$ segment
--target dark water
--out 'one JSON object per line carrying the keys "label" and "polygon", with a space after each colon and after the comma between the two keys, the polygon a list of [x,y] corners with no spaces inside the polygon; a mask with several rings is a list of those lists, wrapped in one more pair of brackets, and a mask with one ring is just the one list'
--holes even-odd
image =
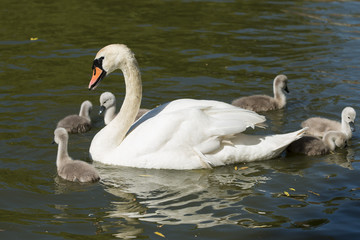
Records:
{"label": "dark water", "polygon": [[177,98],[215,99],[228,102],[239,96],[262,93],[272,94],[272,79],[281,72],[289,77],[288,105],[285,109],[265,114],[269,125],[266,133],[279,133],[297,130],[302,120],[316,115],[340,120],[340,113],[345,106],[352,106],[359,114],[359,77],[360,3],[355,1],[108,1],[16,1],[2,0],[0,11],[1,26],[0,37],[0,187],[0,239],[105,239],[124,238],[147,239],[262,239],[355,239],[360,236],[360,163],[359,133],[355,132],[348,148],[323,157],[307,157],[285,154],[275,160],[217,168],[212,170],[176,171],[117,168],[95,164],[103,178],[100,183],[92,184],[71,183],[57,178],[55,163],[57,145],[51,145],[55,123],[66,115],[78,112],[81,102],[88,99],[95,105],[92,115],[95,126],[89,133],[70,136],[69,153],[75,158],[89,161],[88,150],[92,137],[104,124],[97,114],[99,97],[102,91],[113,91],[120,106],[124,93],[121,73],[111,74],[96,91],[88,92],[87,87],[91,73],[92,60],[99,49],[110,43],[125,43],[135,52],[142,71],[144,94],[142,107],[151,108]]}

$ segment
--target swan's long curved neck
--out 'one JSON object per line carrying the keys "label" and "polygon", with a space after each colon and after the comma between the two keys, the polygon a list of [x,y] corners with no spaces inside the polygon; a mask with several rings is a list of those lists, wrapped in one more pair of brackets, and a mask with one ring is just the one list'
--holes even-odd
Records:
{"label": "swan's long curved neck", "polygon": [[110,106],[110,107],[106,109],[104,116],[104,121],[107,126],[115,117],[116,115],[116,107],[117,106],[114,105]]}
{"label": "swan's long curved neck", "polygon": [[68,140],[66,139],[62,139],[58,144],[58,148],[56,164],[58,169],[64,164],[65,164],[66,161],[70,159],[69,155],[68,154]]}
{"label": "swan's long curved neck", "polygon": [[142,87],[141,76],[139,68],[137,62],[135,58],[130,58],[125,64],[119,67],[122,71],[124,75],[125,82],[126,88],[126,92],[124,100],[120,110],[116,117],[103,129],[105,135],[110,149],[119,146],[125,137],[127,132],[131,126],[135,119],[140,107],[142,95]]}
{"label": "swan's long curved neck", "polygon": [[86,104],[82,104],[80,109],[79,116],[84,117],[90,120],[89,111],[89,109],[84,105]]}
{"label": "swan's long curved neck", "polygon": [[278,104],[280,108],[284,107],[286,104],[286,97],[283,91],[280,87],[276,86],[275,82],[274,81],[273,90],[274,94],[274,98]]}
{"label": "swan's long curved neck", "polygon": [[347,125],[348,125],[346,121],[345,121],[343,117],[341,123],[341,128],[343,132],[347,132]]}
{"label": "swan's long curved neck", "polygon": [[341,128],[342,132],[343,132],[349,137],[353,136],[352,135],[352,133],[349,123],[345,121],[346,116],[344,116],[343,118],[342,116],[341,124]]}
{"label": "swan's long curved neck", "polygon": [[330,151],[334,151],[336,147],[335,142],[335,137],[331,135],[328,134],[327,136],[326,134],[323,140],[325,144],[329,149]]}

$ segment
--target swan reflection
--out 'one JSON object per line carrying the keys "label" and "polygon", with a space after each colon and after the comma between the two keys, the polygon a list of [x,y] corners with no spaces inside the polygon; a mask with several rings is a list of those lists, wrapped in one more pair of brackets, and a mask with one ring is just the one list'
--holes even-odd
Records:
{"label": "swan reflection", "polygon": [[180,224],[194,224],[200,227],[209,227],[222,224],[236,224],[240,213],[233,212],[229,213],[227,209],[231,209],[237,202],[250,195],[254,194],[253,188],[256,184],[265,182],[269,179],[261,174],[261,170],[254,167],[243,168],[243,170],[234,171],[234,167],[227,167],[210,170],[176,171],[178,170],[155,170],[147,169],[127,168],[115,166],[103,165],[99,163],[95,163],[105,185],[105,190],[114,195],[120,197],[121,201],[113,202],[114,209],[108,213],[108,217],[122,217],[127,219],[132,218],[144,221],[155,222],[159,224],[175,225]]}
{"label": "swan reflection", "polygon": [[[270,179],[275,175],[280,177],[287,175],[301,178],[306,174],[306,170],[319,163],[346,167],[347,159],[350,154],[347,149],[335,154],[319,157],[287,156],[287,160],[280,158],[274,160],[209,169],[187,171],[143,169],[104,165],[98,162],[94,163],[101,176],[105,191],[115,196],[106,217],[112,219],[121,219],[126,221],[126,226],[132,226],[116,237],[124,238],[126,236],[139,236],[142,231],[142,222],[147,222],[165,225],[193,224],[198,228],[209,228],[221,225],[239,225],[246,228],[265,228],[278,227],[284,224],[292,223],[294,219],[281,213],[284,206],[288,206],[286,211],[295,211],[299,208],[305,209],[312,204],[308,199],[311,194],[307,191],[292,193],[292,198],[285,198],[283,192],[273,192],[279,189],[275,186],[279,180]],[[269,202],[279,206],[279,211],[267,211]],[[291,186],[300,190],[302,184],[298,185],[293,181]]]}

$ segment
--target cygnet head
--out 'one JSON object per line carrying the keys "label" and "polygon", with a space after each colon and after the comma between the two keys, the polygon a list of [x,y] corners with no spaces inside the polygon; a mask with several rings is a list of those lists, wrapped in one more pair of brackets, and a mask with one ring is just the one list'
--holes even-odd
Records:
{"label": "cygnet head", "polygon": [[99,114],[101,114],[107,109],[113,106],[115,106],[116,102],[116,99],[114,95],[110,92],[105,92],[101,94],[100,99],[100,109]]}
{"label": "cygnet head", "polygon": [[355,126],[354,124],[356,116],[356,111],[351,107],[345,107],[342,112],[342,121],[344,121],[349,124],[350,127],[353,132],[355,131]]}
{"label": "cygnet head", "polygon": [[97,53],[93,62],[93,67],[92,65],[93,73],[92,78],[89,84],[89,90],[94,90],[101,80],[106,76],[117,69],[124,69],[126,63],[130,60],[136,61],[133,53],[126,45],[120,44],[111,44],[103,48]]}
{"label": "cygnet head", "polygon": [[343,148],[347,146],[347,136],[343,132],[337,131],[330,131],[326,133],[325,134],[323,138],[326,142],[326,140],[332,141],[335,145],[336,147]]}
{"label": "cygnet head", "polygon": [[281,75],[277,75],[274,80],[274,90],[277,89],[281,89],[287,92],[288,94],[289,92],[287,85],[288,79],[286,75],[280,74]]}
{"label": "cygnet head", "polygon": [[342,134],[338,136],[335,140],[335,145],[340,148],[343,148],[347,146],[347,138],[345,134]]}
{"label": "cygnet head", "polygon": [[58,144],[61,142],[68,140],[68,134],[65,128],[56,128],[54,132],[54,142]]}

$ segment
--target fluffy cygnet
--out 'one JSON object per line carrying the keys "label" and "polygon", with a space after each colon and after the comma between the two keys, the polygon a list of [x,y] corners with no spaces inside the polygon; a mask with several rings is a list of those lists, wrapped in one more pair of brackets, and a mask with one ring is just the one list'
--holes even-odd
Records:
{"label": "fluffy cygnet", "polygon": [[283,108],[286,104],[286,97],[283,91],[289,92],[287,85],[287,81],[288,79],[286,75],[277,75],[273,82],[273,86],[274,98],[266,95],[255,95],[251,96],[243,97],[233,100],[232,105],[239,107],[257,112],[269,111],[272,110],[279,109]]}
{"label": "fluffy cygnet", "polygon": [[304,120],[301,124],[302,127],[308,127],[307,134],[308,134],[319,137],[323,137],[324,134],[329,131],[340,131],[346,134],[348,140],[352,137],[352,132],[355,131],[355,127],[354,122],[356,117],[356,113],[354,109],[351,107],[347,107],[343,109],[341,116],[341,123],[333,120],[331,120],[324,118],[316,117],[310,118],[305,121]]}
{"label": "fluffy cygnet", "polygon": [[58,175],[65,180],[83,182],[94,182],[99,180],[100,178],[95,168],[91,165],[86,162],[79,160],[73,160],[68,154],[68,132],[63,128],[57,128],[54,132],[54,142],[58,144],[58,149],[56,162]]}
{"label": "fluffy cygnet", "polygon": [[116,114],[116,99],[114,95],[110,92],[105,92],[101,94],[100,99],[100,107],[99,114],[100,116],[103,112],[104,114],[104,122],[106,126],[108,124],[115,118]]}
{"label": "fluffy cygnet", "polygon": [[[100,109],[99,114],[100,116],[103,112],[104,114],[104,122],[106,126],[108,124],[115,118],[116,114],[116,99],[114,95],[110,92],[105,92],[101,94],[100,99]],[[137,120],[143,115],[150,110],[148,109],[139,109],[139,111],[136,117],[135,121]]]}
{"label": "fluffy cygnet", "polygon": [[345,134],[339,131],[329,131],[324,135],[323,139],[313,136],[304,136],[290,144],[287,149],[291,152],[303,154],[310,156],[323,155],[327,154],[331,151],[334,151],[336,147],[344,148],[347,144],[347,138]]}
{"label": "fluffy cygnet", "polygon": [[92,107],[92,106],[91,102],[87,100],[87,101],[82,102],[80,110],[79,115],[71,115],[67,116],[58,122],[57,127],[57,128],[61,127],[66,129],[69,133],[83,133],[89,131],[91,128],[91,121],[90,114]]}

